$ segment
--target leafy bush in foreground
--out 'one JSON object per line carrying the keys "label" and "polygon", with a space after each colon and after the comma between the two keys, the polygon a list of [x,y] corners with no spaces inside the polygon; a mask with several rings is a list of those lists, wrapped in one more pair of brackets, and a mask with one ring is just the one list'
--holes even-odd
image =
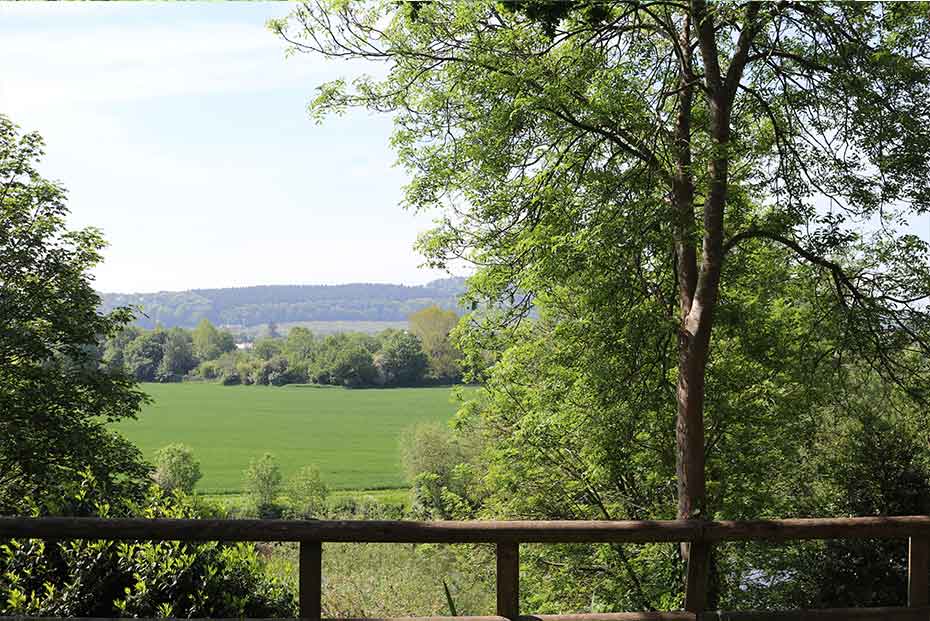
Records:
{"label": "leafy bush in foreground", "polygon": [[[155,542],[66,541],[49,543],[38,540],[17,539],[0,542],[0,615],[122,617],[292,617],[296,615],[295,599],[292,591],[280,581],[266,575],[265,564],[252,544]],[[208,512],[190,497],[179,494],[167,496],[154,485],[144,507],[111,506],[102,500],[94,479],[88,475],[68,500],[70,504],[68,514],[107,517],[134,515],[149,518],[201,518]],[[41,508],[32,507],[33,513],[42,514]]]}

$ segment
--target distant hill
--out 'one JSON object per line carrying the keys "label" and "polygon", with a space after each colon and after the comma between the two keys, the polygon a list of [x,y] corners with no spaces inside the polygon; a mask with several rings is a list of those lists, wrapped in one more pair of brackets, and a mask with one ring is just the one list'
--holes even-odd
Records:
{"label": "distant hill", "polygon": [[458,297],[464,290],[464,278],[446,278],[420,286],[362,283],[338,285],[292,285],[210,289],[136,294],[102,293],[102,311],[108,311],[120,306],[132,306],[142,309],[135,323],[142,327],[151,328],[158,324],[167,327],[192,327],[205,318],[218,325],[246,327],[274,323],[278,324],[308,321],[405,321],[410,314],[428,306],[437,305],[446,309],[458,309]]}

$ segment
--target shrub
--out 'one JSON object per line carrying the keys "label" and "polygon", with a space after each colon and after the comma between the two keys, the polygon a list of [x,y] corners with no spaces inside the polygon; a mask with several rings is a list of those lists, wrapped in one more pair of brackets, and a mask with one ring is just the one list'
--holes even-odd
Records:
{"label": "shrub", "polygon": [[177,490],[187,493],[193,492],[194,486],[202,476],[199,462],[194,459],[192,448],[182,444],[171,444],[157,451],[154,458],[155,470],[153,477],[156,483],[166,491],[173,491]]}
{"label": "shrub", "polygon": [[[278,579],[269,577],[254,545],[216,543],[76,541],[48,543],[38,540],[15,539],[0,544],[0,616],[73,617],[218,617],[225,618],[256,617],[263,618],[296,616],[294,592]],[[107,517],[132,516],[150,518],[196,518],[204,516],[194,499],[179,492],[169,496],[155,486],[141,508],[108,497],[88,473],[82,482],[57,508],[67,505],[67,510],[58,514]],[[23,510],[45,514],[47,508],[23,506]]]}
{"label": "shrub", "polygon": [[403,436],[401,442],[401,458],[407,476],[412,488],[413,502],[412,511],[417,517],[428,518],[451,519],[460,513],[464,500],[472,469],[469,464],[473,450],[463,444],[462,440],[447,425],[424,423],[414,427]]}
{"label": "shrub", "polygon": [[287,517],[300,518],[307,518],[318,517],[323,513],[329,490],[321,478],[318,467],[314,465],[302,467],[295,475],[289,479],[287,486],[287,492],[289,504],[287,512]]}
{"label": "shrub", "polygon": [[247,490],[251,500],[260,517],[279,517],[280,511],[274,502],[280,490],[282,479],[280,468],[274,456],[266,452],[262,457],[252,460],[245,472]]}

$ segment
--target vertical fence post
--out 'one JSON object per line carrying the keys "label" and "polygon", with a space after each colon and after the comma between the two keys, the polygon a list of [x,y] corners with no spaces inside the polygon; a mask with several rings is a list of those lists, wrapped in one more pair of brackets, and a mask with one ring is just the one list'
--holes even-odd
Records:
{"label": "vertical fence post", "polygon": [[699,615],[704,612],[707,604],[707,594],[710,554],[711,548],[710,544],[702,542],[693,542],[688,545],[689,549],[685,589],[685,599],[684,606],[686,611]]}
{"label": "vertical fence post", "polygon": [[519,615],[519,543],[498,543],[496,551],[497,567],[497,615],[510,619],[516,619]]}
{"label": "vertical fence post", "polygon": [[930,539],[924,536],[915,537],[911,536],[909,540],[908,559],[908,607],[926,606],[930,601],[930,585],[927,584],[930,577]]}
{"label": "vertical fence post", "polygon": [[307,541],[301,541],[299,545],[299,615],[301,619],[307,619],[313,621],[320,621],[321,617],[322,560],[322,547],[321,542]]}

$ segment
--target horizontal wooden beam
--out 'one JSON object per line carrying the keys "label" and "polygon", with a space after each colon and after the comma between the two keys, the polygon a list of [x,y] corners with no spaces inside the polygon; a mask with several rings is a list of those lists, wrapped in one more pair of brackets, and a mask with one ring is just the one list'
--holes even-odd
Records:
{"label": "horizontal wooden beam", "polygon": [[[912,608],[889,607],[885,608],[856,608],[773,611],[709,611],[697,615],[685,611],[604,613],[552,615],[525,615],[518,617],[519,621],[825,621],[881,619],[892,621],[925,621],[930,615],[930,607]],[[509,621],[501,616],[452,616],[446,617],[353,618],[326,619],[322,621]],[[0,621],[63,621],[67,618],[51,617],[0,617]],[[82,618],[81,621],[113,621],[108,619]],[[240,619],[212,619],[209,621],[243,621]],[[250,619],[250,621],[273,621],[269,620]]]}
{"label": "horizontal wooden beam", "polygon": [[930,616],[930,607],[913,608],[897,607],[887,607],[885,608],[842,608],[776,611],[745,611],[709,612],[701,614],[698,621],[835,621],[880,619],[890,621],[926,621]]}
{"label": "horizontal wooden beam", "polygon": [[820,518],[735,522],[704,522],[693,520],[647,521],[469,521],[463,522],[263,520],[214,520],[112,519],[57,517],[34,518],[18,517],[0,517],[0,538],[219,541],[293,541],[399,543],[591,543],[706,542],[750,540],[848,539],[853,538],[906,538],[912,536],[930,536],[930,516],[906,516],[902,517]]}
{"label": "horizontal wooden beam", "polygon": [[[697,621],[694,614],[679,611],[669,612],[635,612],[613,613],[572,614],[564,615],[533,615],[518,617],[519,621]],[[371,618],[344,618],[325,619],[321,621],[510,621],[502,616],[488,615],[490,616],[462,616]],[[49,617],[6,617],[0,616],[0,621],[67,621],[73,618]],[[225,619],[221,618],[193,619],[188,621],[244,621],[238,618]],[[114,621],[110,618],[97,618],[85,617],[80,621]],[[247,621],[283,621],[280,619],[269,619],[251,618]],[[134,621],[164,621],[153,619],[146,619],[142,618]]]}
{"label": "horizontal wooden beam", "polygon": [[894,516],[890,517],[811,518],[747,521],[726,521],[704,522],[704,539],[711,542],[756,540],[777,541],[819,539],[907,538],[913,535],[930,533],[930,516]]}

